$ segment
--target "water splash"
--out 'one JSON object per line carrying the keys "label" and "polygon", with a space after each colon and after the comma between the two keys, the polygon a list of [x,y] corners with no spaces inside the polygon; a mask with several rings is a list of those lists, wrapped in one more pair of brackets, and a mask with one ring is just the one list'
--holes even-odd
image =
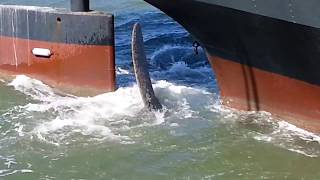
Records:
{"label": "water splash", "polygon": [[247,136],[259,141],[273,144],[282,148],[310,157],[319,157],[320,137],[316,135],[300,129],[290,124],[280,120],[274,119],[270,113],[264,112],[244,112],[222,107],[216,94],[211,93],[205,88],[196,88],[176,85],[163,80],[158,81],[154,81],[155,92],[161,102],[165,107],[166,111],[162,113],[157,112],[150,114],[143,111],[143,104],[139,94],[139,90],[136,85],[120,88],[116,92],[103,94],[93,97],[84,98],[64,95],[56,93],[53,89],[39,81],[25,76],[18,76],[8,85],[36,101],[23,106],[16,107],[6,114],[7,119],[8,115],[13,119],[29,119],[30,123],[16,122],[13,128],[18,136],[30,136],[55,145],[68,144],[72,143],[70,140],[76,136],[82,137],[77,141],[85,139],[92,141],[113,141],[121,143],[134,143],[135,139],[131,137],[130,132],[137,128],[166,124],[170,126],[179,127],[179,122],[189,119],[201,119],[201,114],[205,111],[210,109],[216,113],[220,114],[220,123],[229,123],[233,128],[242,130]]}
{"label": "water splash", "polygon": [[8,85],[35,101],[23,106],[15,107],[6,117],[9,115],[11,119],[15,118],[20,119],[28,119],[28,123],[23,125],[20,121],[16,128],[16,132],[21,135],[28,135],[55,145],[70,143],[70,138],[77,135],[91,139],[102,141],[118,141],[121,143],[134,143],[132,139],[127,132],[137,127],[160,125],[164,123],[169,119],[174,117],[182,120],[186,118],[190,118],[197,115],[196,110],[199,104],[210,104],[213,100],[210,93],[203,89],[197,89],[189,87],[175,85],[166,81],[156,81],[154,85],[155,92],[162,102],[167,110],[161,113],[157,112],[146,114],[141,113],[143,110],[143,104],[140,96],[138,87],[135,85],[128,87],[119,88],[116,92],[103,94],[93,97],[87,97],[89,98],[70,96],[55,93],[55,90],[39,81],[20,74],[11,82]]}
{"label": "water splash", "polygon": [[262,112],[251,111],[253,112],[241,111],[237,110],[226,107],[219,104],[215,104],[212,108],[213,111],[217,111],[221,112],[221,120],[226,121],[223,123],[230,123],[233,129],[239,129],[250,138],[252,138],[258,141],[272,144],[281,148],[309,157],[315,158],[320,157],[320,136],[297,127],[289,123],[282,119],[276,118],[270,113],[261,111]]}
{"label": "water splash", "polygon": [[14,155],[5,156],[1,156],[0,154],[0,177],[4,177],[15,174],[22,173],[32,173],[33,171],[34,170],[30,169],[31,167],[32,166],[28,165],[27,166],[28,169],[20,169],[16,167],[18,163],[16,160]]}

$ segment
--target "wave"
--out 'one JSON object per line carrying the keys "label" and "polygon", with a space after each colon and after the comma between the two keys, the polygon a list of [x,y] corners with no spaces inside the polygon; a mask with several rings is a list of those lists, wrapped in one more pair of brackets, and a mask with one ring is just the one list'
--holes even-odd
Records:
{"label": "wave", "polygon": [[241,111],[233,109],[223,106],[219,103],[220,104],[215,104],[212,108],[213,111],[217,111],[221,112],[221,120],[225,123],[230,123],[235,132],[236,131],[242,130],[242,133],[251,138],[260,142],[269,143],[275,146],[297,153],[301,154],[308,157],[315,158],[320,157],[320,136],[297,127],[289,123],[282,119],[276,118],[270,113],[261,111],[262,112],[251,111],[253,112]]}
{"label": "wave", "polygon": [[[61,94],[57,94],[55,90],[39,81],[20,74],[8,85],[36,101],[23,106],[16,107],[6,113],[6,119],[27,119],[27,123],[20,122],[16,128],[17,134],[28,135],[49,143],[57,145],[70,143],[70,138],[78,135],[85,139],[103,141],[116,141],[122,143],[134,143],[134,140],[129,136],[129,131],[135,128],[158,125],[162,124],[174,116],[182,120],[186,117],[193,115],[195,110],[201,98],[204,104],[211,103],[212,99],[208,98],[211,94],[203,90],[184,86],[180,86],[164,81],[156,81],[154,84],[155,92],[158,97],[167,110],[163,112],[158,112],[148,113],[143,111],[144,107],[140,96],[138,87],[135,84],[129,87],[120,88],[115,92],[103,94],[93,97],[78,97]],[[190,97],[197,96],[197,100]]]}
{"label": "wave", "polygon": [[[280,119],[274,119],[271,113],[263,112],[249,112],[239,111],[222,106],[217,95],[209,91],[204,87],[193,87],[181,85],[177,85],[164,80],[154,80],[153,85],[157,96],[166,109],[162,112],[150,112],[143,111],[144,107],[136,83],[128,87],[123,87],[114,92],[103,94],[93,97],[77,97],[58,93],[50,87],[37,80],[22,75],[17,77],[12,81],[8,85],[33,100],[29,103],[21,106],[15,106],[0,117],[13,124],[5,134],[21,137],[28,137],[58,146],[71,144],[81,142],[93,141],[103,143],[110,141],[127,144],[136,143],[141,136],[138,129],[153,126],[163,126],[170,129],[171,128],[178,127],[186,121],[204,119],[209,122],[208,116],[217,116],[214,120],[216,124],[226,124],[226,129],[230,134],[235,133],[241,133],[242,136],[250,138],[263,143],[268,143],[281,148],[313,158],[320,157],[320,137],[317,135],[298,128]],[[173,66],[182,66],[171,68],[173,72],[180,71],[187,66],[177,64]]]}

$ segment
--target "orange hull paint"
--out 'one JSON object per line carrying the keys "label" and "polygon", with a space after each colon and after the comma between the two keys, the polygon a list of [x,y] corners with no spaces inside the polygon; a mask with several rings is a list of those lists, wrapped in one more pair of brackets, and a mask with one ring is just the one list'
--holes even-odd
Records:
{"label": "orange hull paint", "polygon": [[[114,91],[116,87],[115,82],[115,73],[114,48],[111,46],[87,45],[69,44],[57,43],[5,37],[1,36],[0,39],[0,72],[1,76],[9,77],[12,75],[24,74],[43,81],[51,86],[65,91],[69,93],[80,95],[95,95],[104,92]],[[50,49],[53,54],[50,58],[37,57],[31,53],[33,48],[43,48]]]}
{"label": "orange hull paint", "polygon": [[320,133],[320,87],[301,81],[293,79],[277,74],[264,71],[214,56],[208,56],[215,72],[217,78],[221,93],[223,104],[237,109],[253,111],[260,110],[271,112],[273,115],[281,117],[298,126],[316,133]]}

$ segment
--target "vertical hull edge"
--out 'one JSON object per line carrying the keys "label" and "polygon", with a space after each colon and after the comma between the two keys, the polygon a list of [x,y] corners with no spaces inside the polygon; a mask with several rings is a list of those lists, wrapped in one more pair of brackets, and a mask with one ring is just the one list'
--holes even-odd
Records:
{"label": "vertical hull edge", "polygon": [[[6,37],[0,37],[0,52],[1,56],[0,63],[0,77],[7,79],[12,79],[14,75],[19,75],[23,74],[40,80],[55,88],[72,94],[84,96],[95,95],[105,92],[114,91],[116,87],[114,52],[114,46],[88,45],[68,44],[31,40]],[[32,49],[40,47],[51,50],[53,54],[49,57],[37,57],[32,53]]]}
{"label": "vertical hull edge", "polygon": [[253,12],[243,11],[202,1],[192,0],[176,0],[172,1],[164,0],[144,0],[157,7],[179,23],[195,37],[207,51],[208,57],[213,66],[220,87],[221,97],[224,104],[238,109],[249,110],[263,110],[284,118],[293,123],[299,126],[317,133],[320,133],[320,73],[319,69],[320,65],[320,29],[316,27],[287,21],[262,15]]}
{"label": "vertical hull edge", "polygon": [[216,75],[220,90],[223,104],[230,107],[242,110],[253,111],[265,111],[270,112],[274,115],[287,120],[292,123],[298,126],[316,133],[320,132],[320,103],[319,99],[320,95],[320,86],[314,85],[298,80],[252,67],[221,58],[213,55],[207,55]]}
{"label": "vertical hull edge", "polygon": [[43,81],[51,86],[70,93],[83,96],[91,96],[115,90],[115,66],[114,37],[114,15],[107,13],[94,11],[86,12],[71,12],[65,9],[59,9],[40,7],[0,5],[0,72],[3,77],[12,79],[14,75],[24,74]]}

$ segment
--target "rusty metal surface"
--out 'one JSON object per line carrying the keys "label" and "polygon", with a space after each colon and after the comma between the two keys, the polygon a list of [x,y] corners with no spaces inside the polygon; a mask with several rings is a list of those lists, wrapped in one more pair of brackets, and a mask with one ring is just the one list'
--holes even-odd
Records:
{"label": "rusty metal surface", "polygon": [[[56,87],[70,93],[80,95],[95,95],[104,92],[112,91],[116,89],[115,78],[114,30],[114,20],[111,14],[93,12],[91,13],[74,13],[64,10],[58,10],[50,8],[31,7],[23,6],[0,6],[0,76],[7,76],[24,74],[43,81],[53,87]],[[40,48],[53,53],[47,57],[39,57],[32,53],[35,48]]]}
{"label": "rusty metal surface", "polygon": [[10,6],[0,5],[0,36],[45,41],[73,44],[96,45],[113,45],[114,43],[113,15],[108,13],[98,12],[90,12],[86,13],[82,12],[77,13],[75,12],[70,12],[65,9],[58,9],[27,6]]}

